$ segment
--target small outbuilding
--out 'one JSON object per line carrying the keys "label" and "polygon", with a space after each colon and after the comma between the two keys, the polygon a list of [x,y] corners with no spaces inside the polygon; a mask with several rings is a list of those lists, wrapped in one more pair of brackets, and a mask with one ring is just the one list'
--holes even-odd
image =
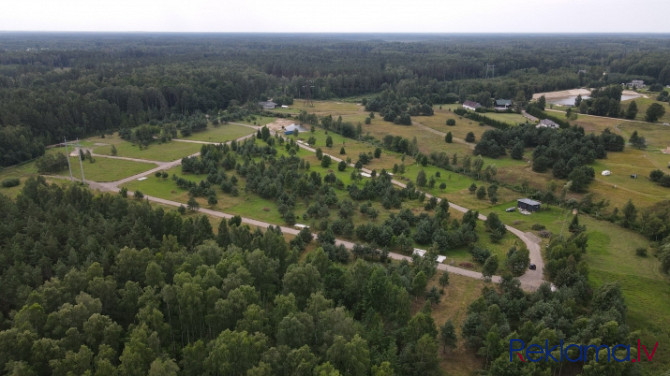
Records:
{"label": "small outbuilding", "polygon": [[539,211],[541,204],[540,202],[527,198],[522,198],[517,200],[517,207],[521,210],[525,210],[531,212]]}

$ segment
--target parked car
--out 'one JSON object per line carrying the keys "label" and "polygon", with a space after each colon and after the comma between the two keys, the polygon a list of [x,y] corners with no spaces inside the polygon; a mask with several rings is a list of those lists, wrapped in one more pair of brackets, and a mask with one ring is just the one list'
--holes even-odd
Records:
{"label": "parked car", "polygon": [[529,269],[532,270],[536,270],[536,265],[532,263],[529,265]]}
{"label": "parked car", "polygon": [[504,210],[507,212],[514,212],[516,211],[516,207],[510,207]]}

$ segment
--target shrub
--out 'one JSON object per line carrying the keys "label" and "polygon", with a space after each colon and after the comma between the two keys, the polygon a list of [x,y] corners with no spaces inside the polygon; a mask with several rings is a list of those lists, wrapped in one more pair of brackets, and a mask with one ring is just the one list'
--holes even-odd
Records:
{"label": "shrub", "polygon": [[647,255],[647,249],[643,247],[638,247],[635,252],[637,256],[642,257],[646,257]]}
{"label": "shrub", "polygon": [[9,179],[4,179],[1,184],[3,186],[1,187],[8,188],[17,186],[20,184],[20,180],[17,178],[7,178]]}
{"label": "shrub", "polygon": [[536,224],[538,223],[531,225],[531,229],[537,231],[545,230],[546,228],[547,227],[541,224]]}
{"label": "shrub", "polygon": [[446,121],[446,125],[451,126],[455,126],[456,124],[455,120],[453,119],[449,119]]}

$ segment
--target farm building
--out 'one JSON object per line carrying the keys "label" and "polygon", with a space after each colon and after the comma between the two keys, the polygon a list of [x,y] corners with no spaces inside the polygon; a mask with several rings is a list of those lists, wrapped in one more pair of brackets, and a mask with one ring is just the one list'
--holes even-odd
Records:
{"label": "farm building", "polygon": [[512,105],[512,100],[506,99],[496,99],[495,102],[495,110],[498,111],[507,111]]}
{"label": "farm building", "polygon": [[644,82],[644,80],[633,80],[627,85],[635,89],[643,88],[646,86]]}
{"label": "farm building", "polygon": [[526,198],[522,198],[517,200],[517,206],[519,209],[528,211],[533,212],[538,211],[540,208],[541,203],[537,201],[530,199]]}
{"label": "farm building", "polygon": [[560,127],[559,124],[556,123],[551,120],[547,119],[542,119],[536,127],[537,128],[550,128],[557,129]]}
{"label": "farm building", "polygon": [[260,106],[265,110],[275,109],[277,105],[275,102],[269,101],[264,101],[262,102],[258,102],[259,107]]}
{"label": "farm building", "polygon": [[462,105],[463,108],[474,111],[478,108],[483,107],[477,102],[469,101],[465,101]]}

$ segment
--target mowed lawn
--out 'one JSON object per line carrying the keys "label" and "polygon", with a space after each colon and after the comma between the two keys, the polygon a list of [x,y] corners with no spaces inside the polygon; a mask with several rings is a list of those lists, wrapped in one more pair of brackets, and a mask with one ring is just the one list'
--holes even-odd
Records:
{"label": "mowed lawn", "polygon": [[128,141],[122,139],[116,134],[103,138],[97,137],[89,138],[87,141],[95,154],[112,155],[112,144],[117,150],[117,156],[155,161],[173,161],[195,153],[199,152],[202,146],[202,144],[173,141],[161,144],[157,143],[152,143],[146,148],[140,149],[138,145],[135,145]]}
{"label": "mowed lawn", "polygon": [[200,141],[221,143],[237,139],[239,138],[257,132],[252,128],[235,124],[225,124],[214,127],[210,125],[206,130],[194,133],[187,137],[182,137],[183,139]]}
{"label": "mowed lawn", "polygon": [[[91,163],[86,160],[82,161],[81,166],[83,166],[85,179],[100,182],[109,182],[119,180],[154,168],[158,165],[150,163],[144,163],[122,160],[100,157],[94,157],[95,162]],[[72,174],[76,179],[81,179],[81,170],[78,157],[70,157],[70,164],[72,168]],[[67,170],[60,173],[60,175],[69,176],[69,172]]]}

